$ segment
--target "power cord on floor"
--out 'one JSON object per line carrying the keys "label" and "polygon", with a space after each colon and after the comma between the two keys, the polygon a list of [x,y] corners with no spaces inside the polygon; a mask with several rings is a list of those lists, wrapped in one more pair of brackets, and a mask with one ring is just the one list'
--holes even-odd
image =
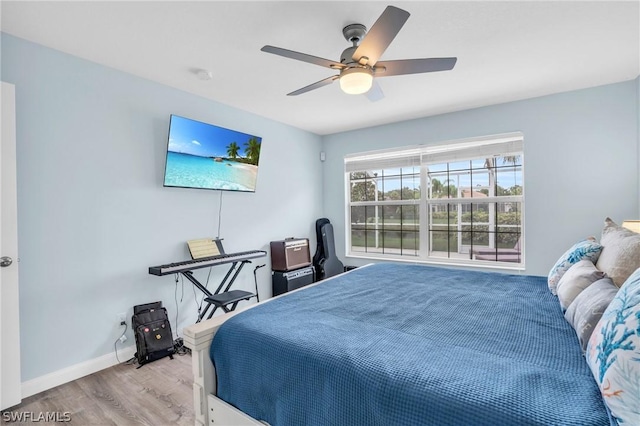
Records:
{"label": "power cord on floor", "polygon": [[[187,354],[191,352],[188,348],[184,346],[183,338],[179,336],[178,329],[179,308],[179,304],[177,295],[179,279],[178,278],[178,273],[175,276],[175,286],[174,297],[176,305],[176,319],[175,323],[176,331],[176,338],[174,341],[174,354],[182,356]],[[184,281],[180,279],[181,288],[181,292],[180,303],[184,300]]]}
{"label": "power cord on floor", "polygon": [[183,356],[191,353],[191,350],[184,345],[184,343],[183,338],[179,337],[174,341],[174,354],[176,355]]}
{"label": "power cord on floor", "polygon": [[125,328],[121,335],[119,337],[114,343],[114,347],[116,358],[119,364],[120,363],[121,363],[118,356],[117,343],[124,337],[126,332],[128,328],[126,321],[122,321],[121,324],[125,326]]}
{"label": "power cord on floor", "polygon": [[[176,338],[179,338],[178,329],[179,308],[179,304],[177,295],[179,279],[178,281],[178,274],[175,274],[175,285],[174,298],[176,305],[176,314],[175,318],[176,318],[175,324],[176,330]],[[181,287],[181,291],[180,304],[183,300],[184,296],[184,283],[182,280]]]}

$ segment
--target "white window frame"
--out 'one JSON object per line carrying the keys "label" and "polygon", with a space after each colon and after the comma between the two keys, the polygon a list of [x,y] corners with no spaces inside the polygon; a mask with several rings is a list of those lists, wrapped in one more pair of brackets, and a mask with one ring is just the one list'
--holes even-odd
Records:
{"label": "white window frame", "polygon": [[[506,134],[488,136],[451,141],[430,145],[420,145],[350,154],[344,157],[345,187],[345,252],[347,257],[380,260],[390,260],[414,263],[467,266],[498,269],[525,270],[525,229],[524,136],[520,131]],[[468,259],[434,256],[430,256],[429,216],[430,206],[440,204],[461,204],[460,199],[465,203],[477,203],[516,202],[520,203],[520,242],[521,262],[486,261],[473,259],[471,254]],[[427,168],[429,164],[456,162],[505,155],[519,155],[522,159],[522,196],[496,196],[473,200],[473,198],[429,198],[426,193],[427,185]],[[351,207],[364,206],[419,205],[419,234],[420,248],[417,256],[352,251],[352,227]],[[421,194],[418,200],[351,201],[350,172],[417,166],[420,166],[420,184]]]}

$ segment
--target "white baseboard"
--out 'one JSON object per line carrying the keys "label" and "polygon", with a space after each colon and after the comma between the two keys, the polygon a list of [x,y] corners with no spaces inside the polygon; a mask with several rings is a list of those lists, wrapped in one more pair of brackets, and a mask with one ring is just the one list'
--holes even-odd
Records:
{"label": "white baseboard", "polygon": [[[27,381],[21,384],[22,399],[55,387],[72,381],[118,364],[115,353],[113,352],[102,356],[83,362],[65,368]],[[122,363],[132,357],[136,351],[135,344],[118,350],[118,357]]]}

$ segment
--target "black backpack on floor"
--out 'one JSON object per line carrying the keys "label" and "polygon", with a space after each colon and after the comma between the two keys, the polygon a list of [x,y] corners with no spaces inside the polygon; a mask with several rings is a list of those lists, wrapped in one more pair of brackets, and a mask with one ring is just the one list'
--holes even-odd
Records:
{"label": "black backpack on floor", "polygon": [[162,305],[162,302],[155,302],[146,304],[133,306],[132,326],[135,336],[137,353],[134,356],[139,364],[138,368],[145,364],[167,356],[173,359],[174,347],[173,337],[166,310]]}

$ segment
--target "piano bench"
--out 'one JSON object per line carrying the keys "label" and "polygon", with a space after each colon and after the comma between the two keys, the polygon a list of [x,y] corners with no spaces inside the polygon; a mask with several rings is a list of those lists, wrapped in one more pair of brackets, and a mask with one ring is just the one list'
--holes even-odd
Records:
{"label": "piano bench", "polygon": [[[234,311],[239,301],[244,300],[248,300],[256,295],[250,292],[239,290],[233,290],[209,296],[207,296],[204,300],[212,304],[217,308],[222,308],[225,312],[229,312]],[[226,306],[232,305],[230,309]]]}

